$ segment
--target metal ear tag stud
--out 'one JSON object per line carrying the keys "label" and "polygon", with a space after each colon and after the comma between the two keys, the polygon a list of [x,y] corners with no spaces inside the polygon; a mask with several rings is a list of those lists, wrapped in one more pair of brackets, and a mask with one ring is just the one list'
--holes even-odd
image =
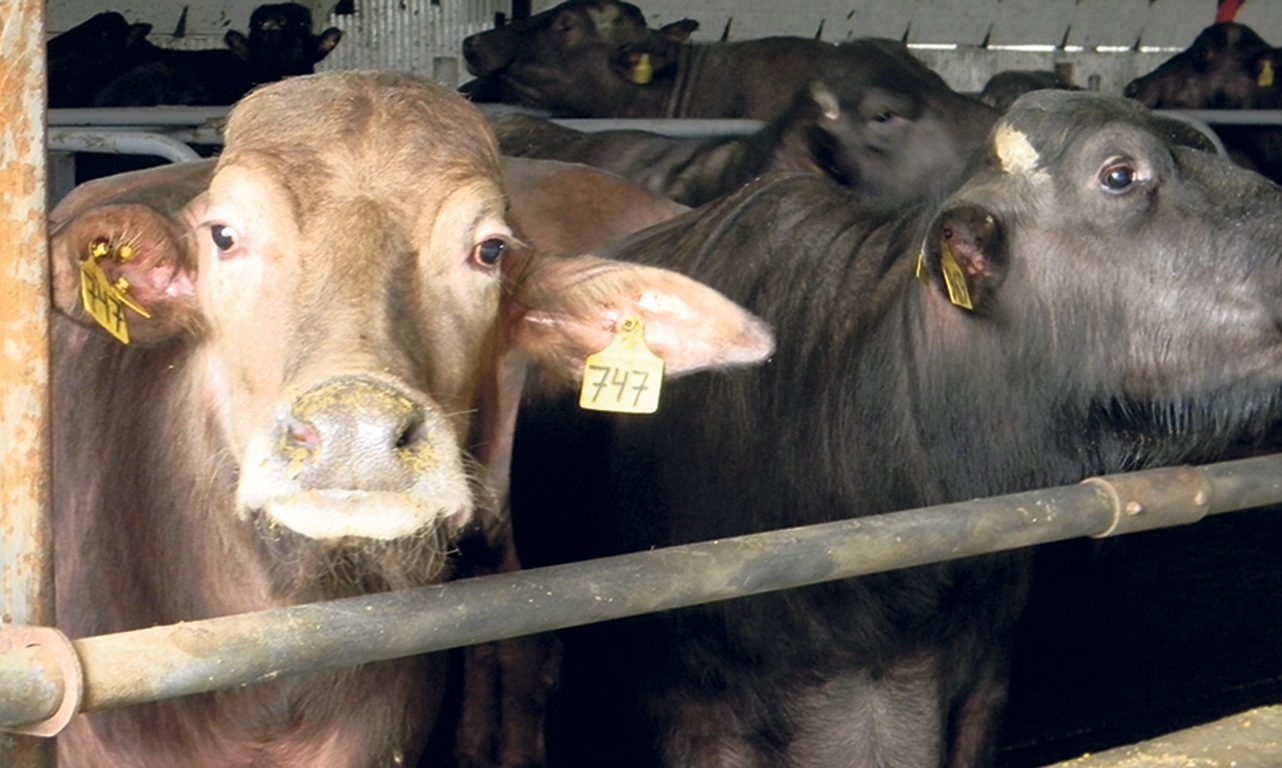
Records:
{"label": "metal ear tag stud", "polygon": [[644,325],[638,318],[628,318],[623,322],[617,335],[606,348],[586,358],[579,404],[582,409],[624,413],[648,414],[657,411],[664,370],[664,361],[648,349],[644,340]]}
{"label": "metal ear tag stud", "polygon": [[[146,319],[152,317],[145,309],[127,296],[130,284],[123,276],[112,285],[99,262],[113,253],[110,244],[103,238],[90,243],[85,259],[80,262],[81,294],[82,304],[89,315],[101,326],[122,343],[128,344],[130,340],[124,309],[128,307]],[[130,246],[122,246],[118,259],[124,262],[132,261],[134,254]],[[130,248],[127,253],[123,252],[125,248]]]}

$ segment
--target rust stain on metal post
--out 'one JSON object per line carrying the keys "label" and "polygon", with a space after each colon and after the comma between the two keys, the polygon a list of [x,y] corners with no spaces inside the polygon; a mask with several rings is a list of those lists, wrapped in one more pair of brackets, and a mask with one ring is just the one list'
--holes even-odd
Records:
{"label": "rust stain on metal post", "polygon": [[[48,624],[53,621],[49,467],[48,264],[46,232],[45,127],[44,0],[8,0],[0,5],[0,128],[0,602],[0,620],[28,624]],[[52,744],[31,737],[0,737],[0,765],[25,767],[53,765]]]}

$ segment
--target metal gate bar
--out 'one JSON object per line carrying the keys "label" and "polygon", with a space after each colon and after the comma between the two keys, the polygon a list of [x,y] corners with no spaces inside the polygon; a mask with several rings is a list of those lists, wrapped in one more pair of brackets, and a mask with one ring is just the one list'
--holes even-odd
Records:
{"label": "metal gate bar", "polygon": [[[45,0],[17,0],[0,4],[0,123],[0,337],[4,342],[0,355],[0,493],[0,627],[8,623],[45,624],[53,622],[52,540],[49,513],[48,269],[44,165],[45,58],[43,49]],[[46,766],[55,764],[53,744],[35,739],[0,734],[0,765]]]}
{"label": "metal gate bar", "polygon": [[1222,719],[1134,744],[1084,756],[1055,764],[1049,768],[1185,768],[1189,766],[1222,766],[1236,768],[1278,768],[1282,763],[1282,706],[1270,706],[1242,712]]}
{"label": "metal gate bar", "polygon": [[[467,580],[446,584],[73,640],[84,669],[83,711],[100,709],[267,681],[286,675],[325,670],[889,570],[1081,536],[1102,536],[1192,522],[1206,515],[1282,502],[1282,454],[1200,467],[1182,467],[1097,478],[1069,486],[713,541]],[[31,678],[30,660],[0,654],[0,710],[9,724],[43,718],[52,701],[21,701],[9,681]]]}

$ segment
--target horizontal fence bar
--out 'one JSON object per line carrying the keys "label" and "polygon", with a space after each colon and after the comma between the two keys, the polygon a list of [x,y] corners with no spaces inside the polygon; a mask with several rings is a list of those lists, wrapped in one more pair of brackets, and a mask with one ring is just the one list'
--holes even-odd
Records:
{"label": "horizontal fence bar", "polygon": [[229,107],[204,107],[158,106],[150,107],[56,108],[47,110],[47,121],[49,126],[200,126],[225,122]]}
{"label": "horizontal fence bar", "polygon": [[166,135],[128,131],[118,131],[51,128],[48,132],[48,149],[55,151],[106,153],[154,156],[161,157],[175,163],[199,160],[201,156],[184,142]]}
{"label": "horizontal fence bar", "polygon": [[[1282,502],[1282,454],[1213,465],[1164,469],[1092,479],[1081,484],[686,545],[393,592],[92,637],[72,641],[84,670],[83,711],[101,709],[257,683],[288,675],[326,670],[778,590],[1082,536],[1097,536],[1189,522],[1205,515]],[[20,713],[6,706],[8,724],[42,717],[48,701],[39,700]],[[12,683],[0,674],[0,692]]]}
{"label": "horizontal fence bar", "polygon": [[1282,706],[1269,706],[1246,711],[1215,721],[1134,744],[1084,756],[1055,764],[1048,768],[1183,768],[1197,766],[1236,768],[1278,768],[1282,761]]}
{"label": "horizontal fence bar", "polygon": [[1168,112],[1183,115],[1202,122],[1214,125],[1234,125],[1277,126],[1282,125],[1282,110],[1258,110],[1243,109],[1239,110],[1156,110],[1160,113]]}

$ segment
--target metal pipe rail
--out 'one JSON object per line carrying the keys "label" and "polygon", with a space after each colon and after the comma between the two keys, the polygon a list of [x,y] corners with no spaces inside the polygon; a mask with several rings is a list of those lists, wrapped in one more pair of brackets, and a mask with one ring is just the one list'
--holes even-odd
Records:
{"label": "metal pipe rail", "polygon": [[130,131],[94,130],[80,129],[52,128],[48,131],[48,148],[54,151],[107,153],[157,156],[174,163],[201,160],[200,155],[180,140],[162,134]]}
{"label": "metal pipe rail", "polygon": [[[164,699],[523,635],[1083,536],[1106,536],[1192,522],[1207,515],[1282,502],[1282,454],[1198,467],[1180,467],[1089,479],[1075,485],[719,540],[393,592],[137,630],[70,641],[83,668],[83,711]],[[62,690],[79,691],[82,681],[59,678],[59,671],[74,668],[50,649],[46,659],[27,642],[19,652],[0,653],[0,727],[41,720],[64,703]]]}

